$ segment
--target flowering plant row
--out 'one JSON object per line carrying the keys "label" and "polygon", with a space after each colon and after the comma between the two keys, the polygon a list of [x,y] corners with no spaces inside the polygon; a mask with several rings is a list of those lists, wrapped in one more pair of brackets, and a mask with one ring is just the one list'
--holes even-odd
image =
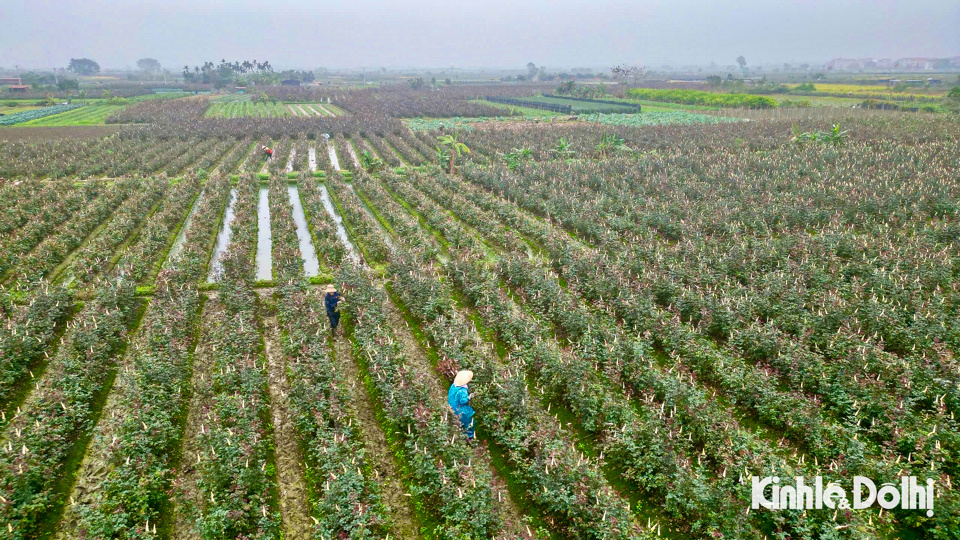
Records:
{"label": "flowering plant row", "polygon": [[193,494],[196,514],[195,528],[202,538],[244,537],[265,539],[280,537],[280,516],[276,509],[276,477],[271,456],[272,432],[269,423],[266,364],[259,327],[256,296],[252,288],[253,260],[256,247],[258,182],[247,174],[239,179],[232,239],[224,258],[224,272],[216,298],[210,299],[204,314],[203,358],[205,374],[199,382],[194,378],[196,395],[194,403],[201,425],[200,433],[193,433],[199,477]]}
{"label": "flowering plant row", "polygon": [[107,390],[111,370],[125,345],[128,331],[136,319],[137,304],[132,283],[106,284],[98,288],[96,299],[89,302],[75,318],[43,375],[35,384],[35,388],[18,412],[3,428],[0,457],[0,517],[7,538],[22,539],[35,537],[45,516],[52,515],[65,503],[64,483],[59,480],[72,478],[76,464],[66,461],[71,452],[84,445],[99,414],[98,402]]}
{"label": "flowering plant row", "polygon": [[21,258],[56,230],[74,214],[86,205],[90,204],[106,191],[107,183],[97,182],[86,183],[78,188],[66,182],[57,182],[51,190],[46,192],[47,196],[61,195],[51,201],[47,201],[22,225],[0,239],[0,275],[4,274],[17,264]]}
{"label": "flowering plant row", "polygon": [[[693,448],[688,437],[678,436],[675,414],[666,415],[659,407],[634,408],[609,388],[609,381],[595,373],[593,362],[558,348],[541,328],[538,321],[525,313],[499,290],[499,282],[481,262],[487,254],[483,251],[470,252],[470,246],[453,244],[462,254],[451,262],[451,277],[476,306],[484,321],[513,351],[514,360],[538,382],[548,399],[565,404],[577,418],[581,428],[595,436],[595,442],[606,455],[608,461],[628,472],[623,475],[654,498],[663,497],[665,511],[677,516],[694,528],[688,532],[701,533],[739,530],[738,535],[754,534],[750,527],[744,528],[736,506],[722,501],[728,497],[742,498],[749,493],[748,487],[726,478],[724,489],[708,488],[711,475],[707,464],[698,460],[694,466]],[[440,213],[439,208],[420,199],[423,214]],[[448,230],[458,226],[448,218],[444,224],[441,219],[430,220]],[[454,238],[472,234],[461,230]],[[687,501],[684,505],[672,504],[668,501]]]}
{"label": "flowering plant row", "polygon": [[[899,449],[892,453],[885,452],[881,457],[868,461],[870,467],[883,467],[903,457],[922,460],[926,463],[940,462],[940,447],[948,448],[953,444],[953,436],[949,433],[938,436],[937,440],[930,440],[929,434],[935,432],[932,426],[950,426],[953,420],[942,412],[932,416],[927,414],[907,416],[896,410],[903,407],[876,393],[877,386],[868,384],[871,376],[875,382],[886,376],[880,375],[861,376],[861,384],[832,385],[829,390],[835,397],[838,392],[861,392],[849,398],[848,404],[855,404],[859,401],[863,411],[874,410],[894,411],[892,415],[885,414],[866,418],[871,424],[866,424],[864,417],[858,417],[860,410],[848,421],[847,426],[854,426],[852,431],[861,431],[878,442],[889,441],[889,432],[883,432],[883,420],[889,417],[901,434]],[[757,406],[762,418],[767,418],[771,425],[783,425],[782,420],[796,414],[796,409],[777,396],[774,380],[765,384],[770,390],[760,394],[758,385],[740,384],[729,376],[740,372],[747,375],[751,369],[731,371],[739,362],[742,366],[743,361],[718,353],[707,353],[712,347],[708,345],[693,349],[683,344],[703,339],[693,337],[689,332],[681,334],[666,332],[667,328],[680,325],[681,312],[674,317],[661,317],[664,326],[653,325],[663,330],[654,330],[656,339],[668,350],[675,350],[680,353],[680,357],[689,359],[697,370],[709,380],[714,380],[730,393],[742,395],[742,402],[752,408]],[[622,308],[616,308],[617,315],[644,325],[643,319],[631,319],[630,313],[635,311],[634,305],[639,301],[656,311],[663,308],[648,300],[628,296],[623,285],[631,280],[631,274],[621,271],[619,275],[610,275],[602,289],[598,290],[598,271],[617,264],[600,260],[599,254],[591,254],[587,251],[577,250],[580,255],[587,255],[580,264],[577,257],[566,256],[566,260],[577,263],[568,267],[579,267],[579,278],[572,274],[565,275],[568,280],[577,279],[578,290],[590,293],[590,301],[597,301],[602,297]],[[859,445],[856,441],[838,444],[845,439],[840,435],[821,432],[825,421],[812,419],[812,422],[787,421],[785,427],[799,439],[808,442],[808,449],[825,456],[857,455],[844,449],[844,445]],[[831,366],[827,365],[814,372],[817,379],[826,378],[826,372]],[[517,190],[509,194],[523,201],[529,200],[524,197],[525,191]],[[818,364],[808,360],[800,364],[806,369],[817,369]],[[814,383],[805,385],[807,389],[815,390],[819,387],[827,391],[827,387]],[[789,377],[803,373],[784,367],[785,374]],[[795,386],[799,391],[805,388],[798,379]],[[950,471],[951,467],[949,459],[944,465],[945,471]],[[923,370],[912,370],[912,377],[920,375]],[[657,335],[672,335],[668,340],[661,340]],[[702,363],[698,359],[712,358],[709,363]],[[551,252],[562,258],[562,250]],[[927,393],[930,405],[934,405],[931,395]],[[749,342],[762,344],[764,342],[754,339]],[[918,395],[923,396],[923,388],[918,388]],[[852,462],[847,466],[856,467],[858,462]],[[837,399],[827,394],[822,394],[828,399]],[[926,401],[921,397],[921,401],[913,400],[914,404]],[[538,201],[550,200],[539,196]],[[763,381],[754,376],[753,382]],[[872,369],[883,368],[882,363]],[[550,240],[545,240],[543,244],[549,244]],[[942,411],[946,404],[940,404]],[[868,361],[864,368],[871,366]],[[907,390],[913,385],[906,384]],[[764,401],[770,405],[761,405]],[[654,294],[657,288],[652,287]],[[561,234],[555,238],[563,238]],[[848,371],[846,377],[851,377]]]}
{"label": "flowering plant row", "polygon": [[533,500],[547,515],[551,528],[581,537],[638,537],[643,535],[631,518],[628,506],[608,484],[601,471],[602,460],[592,461],[579,453],[560,424],[538,405],[539,400],[528,391],[523,372],[500,360],[491,358],[490,348],[483,343],[473,325],[465,319],[452,298],[453,290],[436,276],[438,269],[431,262],[440,250],[433,237],[426,235],[379,184],[360,174],[357,185],[398,233],[397,237],[403,246],[389,266],[392,288],[421,324],[440,357],[439,366],[452,373],[460,369],[470,369],[477,373],[472,394],[477,408],[483,412],[481,430],[490,432],[492,439],[506,450],[510,465],[527,489],[525,496]]}
{"label": "flowering plant row", "polygon": [[129,238],[133,235],[144,221],[150,217],[162,198],[167,194],[170,183],[166,180],[156,180],[148,179],[141,182],[134,188],[135,192],[115,210],[114,214],[99,232],[70,255],[71,259],[69,264],[63,268],[59,276],[68,281],[72,278],[81,283],[88,283],[95,277],[104,275],[111,270],[115,252]]}
{"label": "flowering plant row", "polygon": [[18,259],[16,267],[12,269],[12,275],[23,281],[36,281],[48,275],[76,249],[81,246],[85,239],[111,216],[133,193],[136,187],[141,185],[140,181],[133,180],[120,182],[107,188],[103,196],[97,198],[51,233],[31,251]]}
{"label": "flowering plant row", "polygon": [[207,179],[196,175],[191,175],[172,185],[154,213],[147,219],[138,232],[135,240],[116,257],[116,266],[123,275],[141,285],[152,283],[164,263],[170,247],[180,227],[185,225],[185,217],[190,207],[200,195],[201,183]]}
{"label": "flowering plant row", "polygon": [[[181,446],[187,405],[192,394],[189,388],[199,314],[202,298],[193,286],[206,269],[207,255],[218,225],[215,221],[225,204],[228,184],[219,177],[208,181],[196,219],[187,234],[183,254],[159,275],[152,302],[146,314],[129,362],[131,368],[118,373],[114,391],[113,419],[102,419],[104,428],[95,442],[104,445],[109,468],[93,499],[79,503],[77,533],[100,537],[154,538],[156,525],[165,518],[169,521],[171,516],[163,514],[174,479],[176,458]],[[174,188],[197,189],[196,181],[188,181]],[[155,239],[169,243],[169,231]],[[155,257],[157,252],[147,250],[148,257]],[[148,262],[135,265],[149,267]]]}
{"label": "flowering plant row", "polygon": [[[300,437],[300,448],[309,467],[307,478],[312,492],[313,512],[317,520],[312,537],[318,539],[339,537],[370,538],[385,536],[388,524],[386,511],[381,501],[380,486],[366,460],[357,418],[350,405],[350,396],[345,378],[332,360],[326,337],[326,323],[320,294],[310,290],[303,276],[303,265],[285,184],[274,177],[270,185],[270,198],[274,263],[279,284],[276,291],[277,307],[283,331],[282,337],[287,376],[290,386],[290,403]],[[305,178],[304,182],[316,182],[311,178]]]}

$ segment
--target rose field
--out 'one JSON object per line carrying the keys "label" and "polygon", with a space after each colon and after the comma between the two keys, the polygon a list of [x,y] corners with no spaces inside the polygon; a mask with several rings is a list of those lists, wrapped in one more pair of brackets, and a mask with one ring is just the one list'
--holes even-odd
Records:
{"label": "rose field", "polygon": [[[857,109],[631,111],[620,104],[531,96],[530,87],[454,85],[421,91],[403,88],[272,88],[260,97],[201,95],[21,111],[15,122],[44,127],[43,136],[16,137],[18,126],[0,127],[0,458],[0,539],[344,539],[348,538],[765,539],[960,538],[960,493],[951,483],[960,473],[960,406],[960,119],[957,115]],[[821,477],[849,488],[855,475],[898,486],[903,475],[936,482],[933,511],[897,508],[752,509],[751,477]],[[455,373],[469,368],[478,441],[468,444],[445,399]],[[331,336],[322,294],[329,282],[344,294],[342,334]],[[585,114],[524,116],[502,103],[567,103]],[[100,136],[72,137],[58,125],[117,124]]]}

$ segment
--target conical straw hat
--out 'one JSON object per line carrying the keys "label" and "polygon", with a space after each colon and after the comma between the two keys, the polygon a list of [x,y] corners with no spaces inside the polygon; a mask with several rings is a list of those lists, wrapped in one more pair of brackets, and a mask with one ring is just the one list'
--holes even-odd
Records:
{"label": "conical straw hat", "polygon": [[458,372],[453,382],[454,386],[465,386],[473,379],[474,373],[469,370],[464,370]]}

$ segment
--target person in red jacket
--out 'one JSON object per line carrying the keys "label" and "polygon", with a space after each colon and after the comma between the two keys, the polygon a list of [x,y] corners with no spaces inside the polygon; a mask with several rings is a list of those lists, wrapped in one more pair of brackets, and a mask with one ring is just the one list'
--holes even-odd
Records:
{"label": "person in red jacket", "polygon": [[273,153],[273,151],[271,148],[267,147],[265,147],[265,150],[266,156],[268,160],[272,157]]}

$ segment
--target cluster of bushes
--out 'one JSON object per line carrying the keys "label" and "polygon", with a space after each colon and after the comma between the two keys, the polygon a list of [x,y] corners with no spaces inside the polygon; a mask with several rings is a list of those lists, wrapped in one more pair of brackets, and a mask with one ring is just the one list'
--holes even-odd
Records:
{"label": "cluster of bushes", "polygon": [[914,112],[928,112],[935,113],[939,111],[937,105],[931,104],[921,105],[901,103],[890,101],[871,99],[866,99],[859,104],[860,108],[868,109],[891,110]]}
{"label": "cluster of bushes", "polygon": [[636,99],[698,105],[705,105],[738,108],[773,108],[777,106],[777,102],[769,97],[746,94],[733,94],[681,89],[660,89],[634,88],[627,91],[628,97]]}

